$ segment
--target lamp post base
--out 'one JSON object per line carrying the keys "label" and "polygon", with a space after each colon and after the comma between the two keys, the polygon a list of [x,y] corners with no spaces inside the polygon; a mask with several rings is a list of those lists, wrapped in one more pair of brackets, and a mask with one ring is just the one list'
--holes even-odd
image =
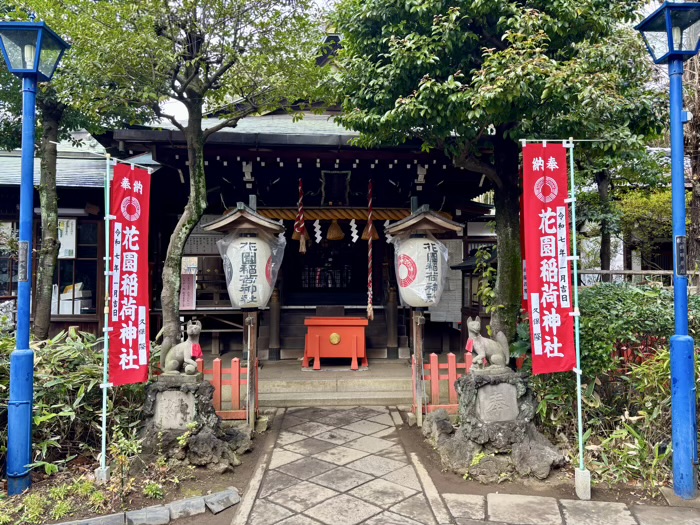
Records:
{"label": "lamp post base", "polygon": [[688,500],[695,498],[697,494],[697,471],[696,464],[698,459],[697,440],[697,434],[694,342],[691,336],[685,335],[673,335],[670,342],[671,364],[672,423],[673,463],[673,486],[676,497]]}

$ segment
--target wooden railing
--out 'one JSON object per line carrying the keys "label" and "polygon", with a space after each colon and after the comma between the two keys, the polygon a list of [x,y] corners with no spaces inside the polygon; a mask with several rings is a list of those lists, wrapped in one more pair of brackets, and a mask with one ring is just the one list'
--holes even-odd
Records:
{"label": "wooden railing", "polygon": [[[242,405],[241,396],[241,387],[248,385],[248,377],[249,372],[247,368],[242,368],[239,357],[231,359],[231,368],[222,368],[222,362],[220,358],[214,359],[212,369],[205,369],[203,359],[197,359],[198,371],[204,374],[206,380],[208,375],[211,377],[210,382],[214,388],[214,395],[213,402],[216,414],[224,420],[247,420],[247,411],[246,407]],[[223,387],[230,384],[231,390],[231,410],[224,410],[222,404],[222,395]],[[258,378],[259,362],[256,360],[254,372],[255,374],[254,382],[255,388],[254,396],[255,412],[258,413]],[[224,379],[224,375],[231,376],[228,380]]]}
{"label": "wooden railing", "polygon": [[[472,352],[466,351],[464,355],[464,363],[458,363],[455,353],[447,353],[447,363],[439,363],[439,356],[434,353],[430,354],[429,363],[423,365],[423,392],[429,393],[429,400],[422,405],[424,413],[429,413],[442,408],[452,415],[457,413],[459,404],[458,395],[454,385],[459,377],[468,373],[472,365]],[[415,356],[412,356],[413,395],[413,412],[417,411],[417,390],[416,386],[418,381]],[[441,402],[441,386],[447,382],[447,403]],[[442,374],[441,371],[447,371],[447,374]]]}
{"label": "wooden railing", "polygon": [[[459,405],[459,398],[455,387],[455,383],[459,377],[469,373],[473,363],[473,341],[469,339],[464,356],[464,363],[457,363],[457,356],[453,353],[447,353],[447,363],[439,363],[439,356],[434,353],[430,354],[429,363],[423,365],[423,385],[424,401],[422,405],[423,413],[429,413],[439,409],[444,409],[450,414],[457,414]],[[415,356],[412,356],[413,400],[413,412],[416,413],[417,407],[417,381],[418,381]],[[522,356],[516,359],[516,370],[521,371],[526,357]],[[447,403],[442,402],[442,390],[446,388],[447,392]],[[446,376],[440,372],[447,370]]]}

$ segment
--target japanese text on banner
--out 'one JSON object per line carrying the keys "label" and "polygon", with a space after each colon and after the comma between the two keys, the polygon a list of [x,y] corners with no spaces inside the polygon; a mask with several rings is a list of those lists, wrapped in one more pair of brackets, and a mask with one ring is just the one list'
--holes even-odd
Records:
{"label": "japanese text on banner", "polygon": [[116,164],[112,183],[110,207],[115,218],[112,224],[110,239],[112,244],[110,299],[110,342],[109,371],[110,381],[114,386],[143,382],[148,380],[149,342],[149,314],[148,250],[150,189],[150,177],[149,172],[123,164]]}
{"label": "japanese text on banner", "polygon": [[568,189],[566,150],[562,144],[527,144],[523,150],[523,204],[522,215],[525,252],[527,288],[532,343],[533,373],[538,374],[570,371],[575,367],[574,324],[572,312],[569,252],[569,222],[567,205]]}

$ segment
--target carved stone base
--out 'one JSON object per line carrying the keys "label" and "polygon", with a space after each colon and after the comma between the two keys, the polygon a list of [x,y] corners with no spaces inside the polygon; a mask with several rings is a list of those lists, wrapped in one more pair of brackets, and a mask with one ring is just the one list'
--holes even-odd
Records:
{"label": "carved stone base", "polygon": [[160,376],[158,380],[147,387],[144,414],[145,419],[142,431],[144,454],[164,457],[179,463],[208,467],[218,472],[224,472],[241,463],[236,455],[251,449],[251,434],[238,428],[223,428],[213,406],[213,398],[214,388],[207,381],[195,381],[196,376],[178,375]]}
{"label": "carved stone base", "polygon": [[199,373],[192,375],[183,374],[177,373],[165,373],[160,375],[156,379],[157,382],[172,385],[178,386],[184,384],[197,384],[203,381],[203,374]]}
{"label": "carved stone base", "polygon": [[526,374],[512,372],[509,368],[491,368],[469,374],[459,379],[455,385],[459,395],[459,405],[460,427],[454,431],[446,411],[440,410],[428,415],[423,426],[423,433],[438,449],[444,467],[485,483],[496,483],[516,472],[522,476],[532,475],[540,479],[548,478],[551,468],[563,465],[563,455],[538,432],[532,422],[535,412],[535,402]]}

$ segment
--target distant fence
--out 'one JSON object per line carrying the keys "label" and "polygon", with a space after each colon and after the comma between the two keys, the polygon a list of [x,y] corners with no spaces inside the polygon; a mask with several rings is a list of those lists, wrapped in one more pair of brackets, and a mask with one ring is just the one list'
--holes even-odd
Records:
{"label": "distant fence", "polygon": [[[219,417],[224,420],[247,420],[247,411],[241,400],[241,387],[248,385],[249,369],[241,367],[240,358],[232,358],[230,368],[222,368],[222,362],[220,358],[214,359],[212,369],[204,369],[204,362],[201,358],[197,360],[198,371],[204,374],[205,378],[211,376],[210,382],[214,388],[214,395],[213,404],[216,412]],[[224,410],[222,407],[222,399],[223,387],[227,385],[231,387],[231,410]],[[255,375],[255,391],[254,396],[255,408],[256,414],[259,406],[258,401],[258,379],[259,361],[256,359],[254,371]],[[228,374],[229,380],[223,377]]]}
{"label": "distant fence", "polygon": [[[596,284],[603,281],[603,277],[609,277],[609,282],[618,283],[629,283],[660,282],[664,286],[673,286],[673,270],[602,270],[580,269],[579,273],[581,281],[584,286]],[[687,273],[691,283],[700,276],[700,272],[691,271]]]}

